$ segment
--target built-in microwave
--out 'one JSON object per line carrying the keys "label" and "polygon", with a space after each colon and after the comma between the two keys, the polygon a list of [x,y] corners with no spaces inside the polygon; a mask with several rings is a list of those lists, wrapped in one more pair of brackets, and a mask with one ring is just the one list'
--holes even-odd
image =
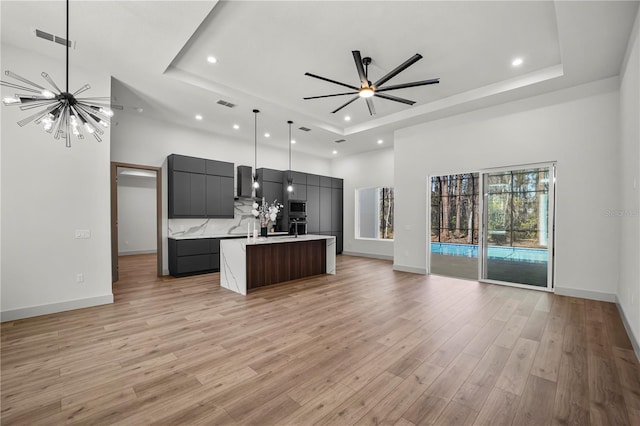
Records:
{"label": "built-in microwave", "polygon": [[289,203],[289,213],[292,214],[305,214],[306,212],[306,202],[304,201],[298,201],[290,200]]}

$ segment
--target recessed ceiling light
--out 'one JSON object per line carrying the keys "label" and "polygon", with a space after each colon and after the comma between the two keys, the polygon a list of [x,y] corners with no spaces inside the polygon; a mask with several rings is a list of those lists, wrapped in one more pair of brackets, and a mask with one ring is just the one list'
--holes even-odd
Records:
{"label": "recessed ceiling light", "polygon": [[265,133],[264,136],[264,137],[269,138],[270,136],[270,134],[269,133]]}
{"label": "recessed ceiling light", "polygon": [[345,116],[344,119],[346,121],[350,121],[351,119],[351,117],[349,116]]}
{"label": "recessed ceiling light", "polygon": [[516,67],[522,65],[523,63],[523,59],[521,58],[515,58],[512,62],[512,66]]}
{"label": "recessed ceiling light", "polygon": [[297,141],[292,139],[291,142],[291,144],[295,144],[296,142]]}
{"label": "recessed ceiling light", "polygon": [[378,144],[382,144],[383,142],[382,138],[381,140],[380,138],[377,142]]}
{"label": "recessed ceiling light", "polygon": [[234,124],[233,127],[233,129],[238,130],[240,126],[238,124]]}
{"label": "recessed ceiling light", "polygon": [[211,63],[212,64],[217,63],[217,58],[216,58],[213,56],[208,56],[207,58],[207,62]]}
{"label": "recessed ceiling light", "polygon": [[338,151],[337,150],[333,150],[332,152],[334,155],[338,153]]}
{"label": "recessed ceiling light", "polygon": [[195,119],[198,120],[202,120],[203,118],[203,116],[199,114],[197,114],[196,116],[195,114]]}

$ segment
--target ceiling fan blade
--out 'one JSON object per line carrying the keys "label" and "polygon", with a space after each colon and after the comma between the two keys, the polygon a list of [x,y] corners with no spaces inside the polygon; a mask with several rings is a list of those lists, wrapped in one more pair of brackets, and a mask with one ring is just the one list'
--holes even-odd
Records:
{"label": "ceiling fan blade", "polygon": [[376,92],[382,92],[392,90],[407,88],[420,86],[434,84],[439,84],[439,78],[433,79],[408,83],[399,84],[376,89]]}
{"label": "ceiling fan blade", "polygon": [[376,113],[372,98],[366,98],[366,102],[370,113],[370,115],[375,115]]}
{"label": "ceiling fan blade", "polygon": [[325,81],[339,85],[358,91],[359,89],[360,88],[347,84],[343,83],[330,79],[323,77],[310,73],[306,72],[305,75]]}
{"label": "ceiling fan blade", "polygon": [[410,58],[406,61],[384,76],[372,85],[377,88],[379,86],[383,84],[387,81],[394,77],[401,72],[422,58],[421,54],[416,54]]}
{"label": "ceiling fan blade", "polygon": [[415,104],[415,101],[408,100],[406,99],[393,96],[387,94],[383,94],[375,92],[374,96],[389,100],[411,105]]}
{"label": "ceiling fan blade", "polygon": [[357,51],[352,51],[352,52],[356,66],[360,81],[361,81],[361,87],[369,87],[367,76],[366,76],[360,52],[360,51],[355,50]]}
{"label": "ceiling fan blade", "polygon": [[335,113],[347,106],[359,98],[359,96],[357,95],[350,100],[344,104],[333,111],[331,112],[334,113]]}
{"label": "ceiling fan blade", "polygon": [[354,95],[359,93],[357,92],[347,92],[343,93],[341,93],[326,95],[316,96],[310,97],[306,97],[302,99],[306,100],[315,99],[331,97],[347,95]]}

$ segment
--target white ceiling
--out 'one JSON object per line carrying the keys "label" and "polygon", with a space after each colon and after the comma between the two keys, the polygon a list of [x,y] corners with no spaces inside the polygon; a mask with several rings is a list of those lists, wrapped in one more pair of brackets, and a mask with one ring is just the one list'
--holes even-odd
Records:
{"label": "white ceiling", "polygon": [[[253,108],[259,108],[259,142],[287,148],[287,120],[294,120],[294,149],[330,158],[334,149],[345,155],[392,146],[394,130],[428,120],[618,75],[638,6],[638,1],[530,1],[489,2],[481,1],[376,1],[257,1],[72,1],[70,38],[77,41],[70,60],[87,68],[104,69],[115,78],[116,101],[126,107],[116,114],[141,114],[253,142]],[[335,114],[330,112],[348,100],[349,96],[305,101],[302,97],[344,92],[342,87],[304,76],[309,72],[357,86],[359,81],[351,51],[356,50],[373,59],[368,73],[373,82],[416,53],[424,57],[387,84],[395,84],[440,77],[440,84],[399,90],[389,93],[416,101],[413,107],[374,97],[377,115],[371,117],[362,98]],[[34,28],[64,36],[64,2],[1,1],[2,42],[40,54],[63,58],[63,48],[32,35]],[[232,109],[215,104],[220,98],[238,105]],[[524,63],[519,69],[510,66],[514,57],[523,57]],[[22,73],[18,64],[3,64],[3,68]],[[210,54],[219,59],[215,65],[205,61]],[[297,130],[301,125],[313,129],[307,133]],[[194,114],[201,114],[205,119],[196,122]],[[27,76],[35,79],[40,69]],[[337,146],[337,139],[348,140]]]}

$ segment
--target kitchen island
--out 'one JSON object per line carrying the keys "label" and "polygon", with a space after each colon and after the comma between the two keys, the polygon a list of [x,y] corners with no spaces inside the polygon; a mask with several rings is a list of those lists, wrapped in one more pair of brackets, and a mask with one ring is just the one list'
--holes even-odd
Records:
{"label": "kitchen island", "polygon": [[335,274],[336,241],[334,236],[312,235],[301,235],[297,237],[286,236],[252,239],[232,239],[220,241],[220,282],[222,287],[244,295],[248,292],[264,286],[320,274]]}

